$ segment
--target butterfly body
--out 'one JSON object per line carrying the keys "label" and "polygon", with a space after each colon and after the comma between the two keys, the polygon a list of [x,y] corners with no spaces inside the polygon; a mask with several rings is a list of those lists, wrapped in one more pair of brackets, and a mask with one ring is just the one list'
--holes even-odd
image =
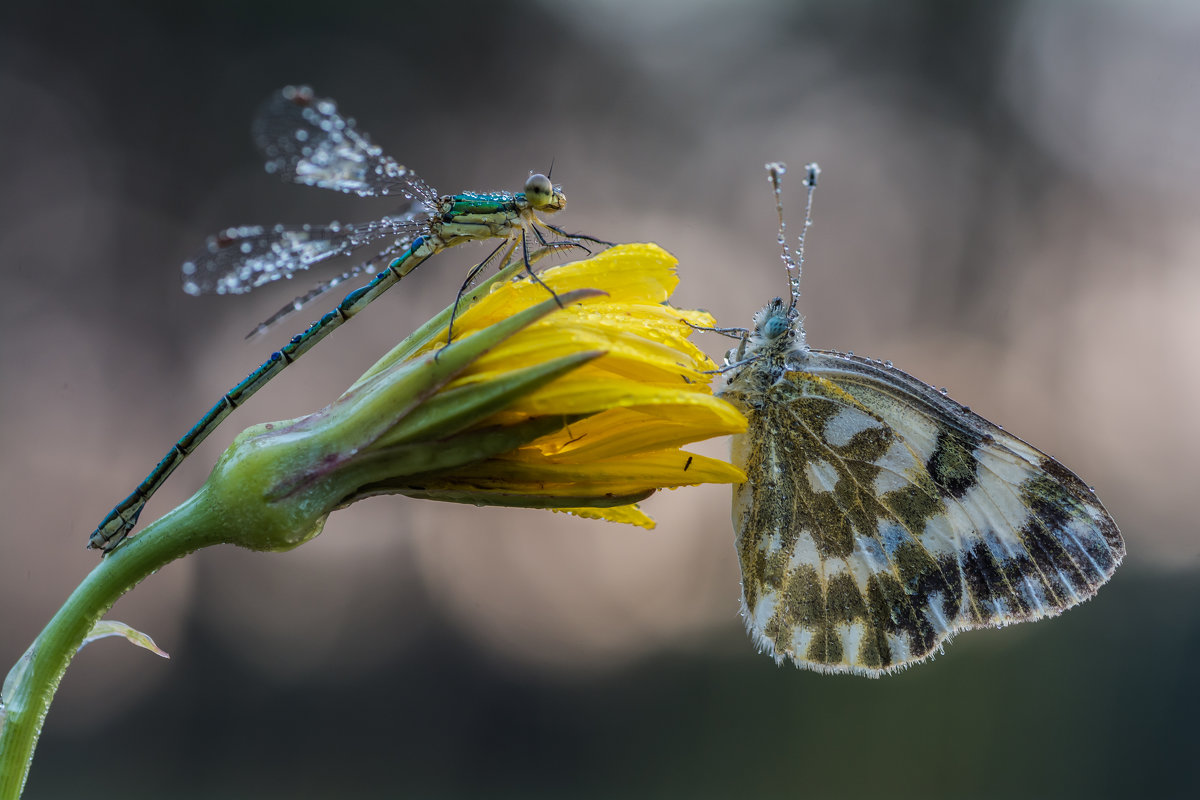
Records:
{"label": "butterfly body", "polygon": [[729,355],[719,394],[740,408],[750,420],[747,431],[734,439],[734,461],[746,471],[747,482],[734,488],[733,518],[742,577],[742,611],[748,628],[762,650],[811,670],[879,676],[932,656],[955,632],[1050,617],[1092,596],[1121,562],[1125,547],[1110,515],[1084,482],[1052,458],[892,365],[838,352],[809,349],[797,311],[776,299],[759,312],[748,338]]}

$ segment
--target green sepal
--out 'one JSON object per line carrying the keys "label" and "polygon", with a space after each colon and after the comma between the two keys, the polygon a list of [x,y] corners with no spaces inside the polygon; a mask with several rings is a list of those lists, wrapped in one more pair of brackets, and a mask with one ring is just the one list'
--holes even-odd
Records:
{"label": "green sepal", "polygon": [[404,494],[421,489],[421,484],[451,470],[509,452],[592,415],[577,415],[536,417],[521,423],[471,431],[440,441],[390,447],[373,452],[355,464],[360,476],[359,488],[342,505],[365,497],[388,494]]}
{"label": "green sepal", "polygon": [[427,441],[454,435],[507,407],[515,400],[536,390],[590,361],[606,354],[604,350],[591,350],[574,354],[508,373],[501,377],[478,383],[474,383],[443,391],[423,404],[376,441],[373,446],[387,447],[419,440]]}

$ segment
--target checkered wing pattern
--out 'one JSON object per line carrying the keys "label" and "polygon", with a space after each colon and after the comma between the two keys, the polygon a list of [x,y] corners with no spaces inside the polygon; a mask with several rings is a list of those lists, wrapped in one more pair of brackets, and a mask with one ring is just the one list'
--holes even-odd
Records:
{"label": "checkered wing pattern", "polygon": [[[906,373],[870,359],[806,348],[799,324],[772,339],[757,331],[744,366],[730,372],[721,393],[748,414],[749,430],[734,441],[734,461],[744,468],[749,480],[735,489],[733,516],[742,575],[743,612],[748,629],[764,651],[808,669],[878,676],[931,657],[955,632],[1050,617],[1089,598],[1109,579],[1125,552],[1115,523],[1088,486],[1061,464]],[[771,319],[771,305],[758,318]]]}

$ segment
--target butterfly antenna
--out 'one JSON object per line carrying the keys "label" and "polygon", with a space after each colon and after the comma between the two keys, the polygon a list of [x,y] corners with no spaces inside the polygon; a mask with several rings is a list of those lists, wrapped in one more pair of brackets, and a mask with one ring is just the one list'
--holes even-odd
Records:
{"label": "butterfly antenna", "polygon": [[[787,244],[786,231],[786,222],[783,215],[781,185],[783,175],[787,170],[786,164],[782,162],[771,162],[765,164],[775,197],[779,223],[779,227],[777,239],[781,248],[781,256],[787,272],[791,289],[791,304],[789,308],[789,316],[795,307],[799,296],[800,265],[793,256]],[[802,252],[803,235],[800,239]]]}
{"label": "butterfly antenna", "polygon": [[807,196],[804,226],[798,238],[798,245],[795,252],[795,269],[791,281],[791,303],[790,310],[795,308],[800,295],[799,281],[804,261],[804,251],[807,232],[812,223],[812,214],[813,200],[821,169],[817,163],[813,162],[806,165],[806,174],[804,182],[807,189]]}

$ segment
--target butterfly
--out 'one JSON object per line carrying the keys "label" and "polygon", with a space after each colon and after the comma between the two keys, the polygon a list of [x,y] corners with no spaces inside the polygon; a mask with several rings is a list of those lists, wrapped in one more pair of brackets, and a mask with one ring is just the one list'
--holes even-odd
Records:
{"label": "butterfly", "polygon": [[[792,288],[792,303],[775,298],[756,315],[740,346],[730,351],[716,392],[745,413],[749,428],[733,440],[733,459],[748,479],[734,488],[733,517],[742,578],[742,615],[760,650],[805,669],[879,677],[932,657],[956,632],[1051,617],[1093,596],[1120,564],[1126,549],[1115,522],[1087,484],[1054,459],[889,363],[808,346],[797,303],[804,234],[793,257],[786,244],[780,190],[783,164],[768,164],[780,217],[780,241]],[[809,209],[804,226],[811,224],[811,202],[819,167],[808,167]]]}

